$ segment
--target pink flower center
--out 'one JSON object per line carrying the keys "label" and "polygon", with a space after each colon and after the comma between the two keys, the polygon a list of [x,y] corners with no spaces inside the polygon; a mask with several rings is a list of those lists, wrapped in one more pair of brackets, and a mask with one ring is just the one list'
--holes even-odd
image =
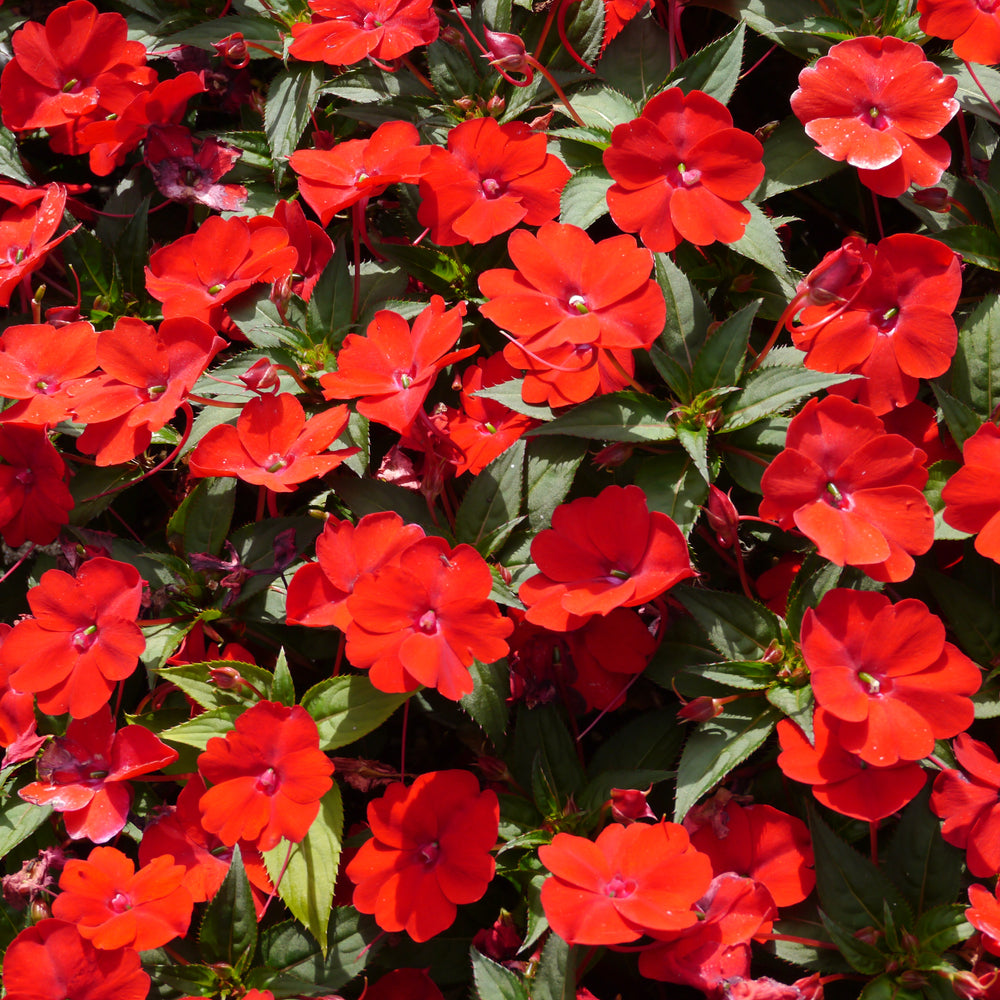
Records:
{"label": "pink flower center", "polygon": [[367,12],[364,17],[361,24],[362,30],[370,31],[382,27],[382,22],[378,21],[373,13]]}
{"label": "pink flower center", "polygon": [[589,308],[585,299],[581,294],[573,294],[568,301],[568,305],[578,313],[582,315],[589,313]]}
{"label": "pink flower center", "polygon": [[611,898],[626,898],[630,896],[635,892],[636,886],[635,880],[631,879],[625,879],[620,873],[616,873],[614,877],[605,885],[604,894]]}
{"label": "pink flower center", "polygon": [[703,172],[695,168],[688,169],[685,163],[679,162],[674,169],[667,169],[667,180],[674,187],[690,187],[699,183]]}
{"label": "pink flower center", "polygon": [[485,178],[482,182],[482,188],[483,192],[488,199],[496,199],[502,193],[500,184],[495,178]]}
{"label": "pink flower center", "polygon": [[272,453],[267,458],[265,468],[268,473],[276,473],[289,465],[290,463],[286,456],[276,453]]}
{"label": "pink flower center", "polygon": [[883,131],[891,127],[891,123],[882,110],[872,105],[868,110],[866,120],[870,126],[880,131]]}
{"label": "pink flower center", "polygon": [[97,626],[93,624],[84,628],[77,629],[73,634],[72,643],[74,647],[78,652],[83,653],[89,650],[97,640]]}
{"label": "pink flower center", "polygon": [[429,609],[422,614],[417,623],[417,627],[426,634],[433,634],[437,632],[438,628],[438,623],[436,613],[433,609]]}
{"label": "pink flower center", "polygon": [[266,795],[271,796],[277,792],[280,784],[279,778],[274,768],[267,768],[258,778],[255,785],[256,789]]}
{"label": "pink flower center", "polygon": [[426,867],[433,867],[437,862],[440,856],[440,847],[438,841],[431,841],[421,846],[418,852]]}
{"label": "pink flower center", "polygon": [[888,678],[881,677],[865,671],[859,671],[857,675],[858,679],[866,694],[873,697],[887,694],[891,688],[891,683]]}
{"label": "pink flower center", "polygon": [[32,486],[35,481],[35,476],[32,469],[26,467],[19,470],[14,477],[17,482],[23,486],[28,487]]}
{"label": "pink flower center", "polygon": [[899,315],[899,306],[894,306],[884,311],[876,311],[871,316],[871,322],[876,326],[880,333],[886,334],[892,332],[898,323]]}
{"label": "pink flower center", "polygon": [[989,14],[995,13],[1000,7],[1000,0],[976,0],[976,5],[980,11]]}
{"label": "pink flower center", "polygon": [[828,482],[826,486],[826,495],[823,499],[831,506],[838,510],[853,509],[853,502],[849,495],[843,494],[837,486],[832,482]]}
{"label": "pink flower center", "polygon": [[114,913],[119,914],[131,909],[131,902],[128,896],[120,892],[116,892],[109,901],[109,907]]}

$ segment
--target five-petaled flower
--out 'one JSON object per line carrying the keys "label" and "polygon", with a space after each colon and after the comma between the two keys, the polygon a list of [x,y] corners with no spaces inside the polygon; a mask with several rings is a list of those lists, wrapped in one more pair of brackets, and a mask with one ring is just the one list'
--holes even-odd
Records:
{"label": "five-petaled flower", "polygon": [[373,914],[379,927],[388,932],[406,931],[414,941],[425,942],[449,927],[457,915],[457,906],[474,902],[483,896],[496,870],[492,852],[499,830],[499,802],[493,790],[481,790],[475,775],[463,770],[446,770],[419,775],[409,788],[401,783],[390,784],[382,798],[369,802],[366,816],[373,835],[347,865],[346,874],[355,884],[353,905],[363,913]]}
{"label": "five-petaled flower", "polygon": [[945,508],[943,517],[946,523],[959,530],[976,534],[974,546],[980,554],[1000,563],[1000,429],[995,423],[987,422],[965,441],[962,451],[964,464],[948,481],[942,492]]}

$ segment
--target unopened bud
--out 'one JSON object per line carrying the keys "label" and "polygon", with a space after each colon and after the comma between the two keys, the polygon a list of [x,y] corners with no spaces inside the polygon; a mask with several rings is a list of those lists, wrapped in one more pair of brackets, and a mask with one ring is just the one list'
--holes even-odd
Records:
{"label": "unopened bud", "polygon": [[700,696],[688,702],[677,713],[677,717],[682,720],[700,723],[718,717],[723,711],[726,704],[736,700],[739,696],[734,695],[721,698],[715,698],[708,696]]}
{"label": "unopened bud", "polygon": [[505,99],[499,95],[494,95],[486,101],[485,109],[487,114],[493,117],[499,117],[505,109]]}
{"label": "unopened bud", "polygon": [[949,212],[951,207],[951,199],[947,190],[942,187],[932,187],[914,192],[912,196],[916,204],[931,211],[944,214]]}
{"label": "unopened bud", "polygon": [[252,390],[260,392],[274,388],[279,385],[279,378],[276,366],[267,358],[261,358],[250,367],[246,372],[239,376],[239,380]]}
{"label": "unopened bud", "polygon": [[217,42],[212,43],[213,47],[229,68],[236,70],[245,68],[250,62],[249,50],[243,35],[238,31]]}
{"label": "unopened bud", "polygon": [[245,683],[239,672],[234,667],[218,667],[209,669],[209,675],[212,682],[217,687],[222,690],[234,690],[241,686]]}
{"label": "unopened bud", "polygon": [[618,822],[628,824],[641,819],[657,819],[655,813],[650,809],[647,798],[652,788],[651,784],[646,790],[611,788],[611,809],[613,818]]}
{"label": "unopened bud", "polygon": [[739,515],[728,494],[724,493],[713,484],[709,489],[708,503],[705,509],[706,517],[710,528],[713,532],[719,545],[726,550],[738,544],[738,531]]}
{"label": "unopened bud", "polygon": [[854,297],[871,274],[872,266],[871,261],[872,253],[866,242],[858,237],[850,237],[842,243],[840,248],[827,254],[796,289],[798,293],[806,293],[810,304],[819,306],[848,301]]}

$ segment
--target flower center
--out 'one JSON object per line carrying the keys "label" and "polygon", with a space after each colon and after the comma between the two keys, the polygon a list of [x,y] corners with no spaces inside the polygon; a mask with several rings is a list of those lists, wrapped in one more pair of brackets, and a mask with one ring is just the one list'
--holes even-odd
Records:
{"label": "flower center", "polygon": [[870,106],[867,112],[868,125],[880,131],[885,130],[890,127],[891,123],[882,110],[874,106]]}
{"label": "flower center", "polygon": [[265,468],[268,473],[276,473],[289,465],[290,463],[286,456],[276,453],[272,453],[267,458]]}
{"label": "flower center", "polygon": [[271,796],[277,792],[280,784],[279,778],[274,768],[269,768],[261,773],[256,782],[255,786],[256,790],[261,792],[266,795]]}
{"label": "flower center", "polygon": [[123,893],[118,892],[113,895],[109,901],[109,907],[115,914],[120,914],[132,908],[129,897]]}
{"label": "flower center", "polygon": [[81,628],[76,630],[73,635],[72,644],[77,651],[83,653],[90,649],[97,640],[97,626],[93,624],[85,628]]}
{"label": "flower center", "polygon": [[419,849],[418,853],[426,867],[433,867],[438,861],[440,854],[440,847],[437,841],[432,841],[425,844]]}
{"label": "flower center", "polygon": [[486,197],[491,200],[497,198],[501,193],[501,185],[495,178],[485,178],[482,182],[482,189]]}
{"label": "flower center", "polygon": [[864,671],[860,671],[857,676],[859,680],[865,687],[869,695],[877,695],[881,693],[881,682],[874,676]]}
{"label": "flower center", "polygon": [[433,609],[429,609],[421,615],[417,623],[417,627],[426,634],[433,634],[437,632],[438,626],[436,613]]}
{"label": "flower center", "polygon": [[853,505],[849,496],[845,496],[834,483],[828,482],[826,486],[827,497],[824,498],[829,505],[837,509],[850,509]]}
{"label": "flower center", "polygon": [[35,484],[35,476],[32,469],[25,467],[18,471],[14,477],[17,482],[23,486],[29,487]]}
{"label": "flower center", "polygon": [[587,303],[583,296],[578,294],[574,294],[568,299],[568,304],[580,314],[587,314],[589,310]]}
{"label": "flower center", "polygon": [[226,286],[222,283],[218,283],[209,287],[207,290],[209,295],[216,295],[223,291]]}
{"label": "flower center", "polygon": [[873,323],[878,329],[880,333],[888,333],[892,332],[898,323],[899,313],[899,306],[894,306],[882,312],[877,312],[873,314],[871,318]]}
{"label": "flower center", "polygon": [[604,894],[611,898],[626,898],[632,895],[636,888],[636,882],[632,879],[625,879],[620,873],[616,873],[614,877],[607,883],[604,890]]}

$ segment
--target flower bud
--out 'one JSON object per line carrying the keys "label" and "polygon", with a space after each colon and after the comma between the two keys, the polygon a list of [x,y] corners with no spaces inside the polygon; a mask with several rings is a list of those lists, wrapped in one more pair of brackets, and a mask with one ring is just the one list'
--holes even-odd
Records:
{"label": "flower bud", "polygon": [[796,289],[798,293],[806,293],[810,305],[822,306],[845,302],[855,297],[871,273],[872,268],[870,247],[859,237],[850,237],[842,243],[840,248],[827,254]]}
{"label": "flower bud", "polygon": [[951,199],[947,190],[942,187],[933,187],[916,191],[912,195],[914,202],[918,205],[931,211],[944,214],[949,213],[951,206]]}
{"label": "flower bud", "polygon": [[277,387],[279,383],[279,377],[275,365],[267,358],[261,358],[256,362],[244,373],[238,377],[248,388],[254,391],[261,392]]}
{"label": "flower bud", "polygon": [[686,703],[677,713],[677,717],[682,720],[701,723],[719,716],[723,711],[726,704],[735,700],[739,697],[735,695],[721,698],[715,698],[708,696],[700,696]]}
{"label": "flower bud", "polygon": [[705,510],[707,520],[710,528],[713,532],[719,545],[726,550],[738,544],[738,529],[739,515],[728,494],[724,493],[713,484],[709,490],[708,504]]}
{"label": "flower bud", "polygon": [[217,42],[212,43],[213,47],[229,68],[236,70],[245,68],[250,62],[249,50],[243,35],[239,32],[235,32]]}
{"label": "flower bud", "polygon": [[611,809],[614,820],[624,824],[628,824],[641,819],[657,819],[655,813],[650,809],[647,798],[652,788],[651,784],[646,790],[611,788]]}

